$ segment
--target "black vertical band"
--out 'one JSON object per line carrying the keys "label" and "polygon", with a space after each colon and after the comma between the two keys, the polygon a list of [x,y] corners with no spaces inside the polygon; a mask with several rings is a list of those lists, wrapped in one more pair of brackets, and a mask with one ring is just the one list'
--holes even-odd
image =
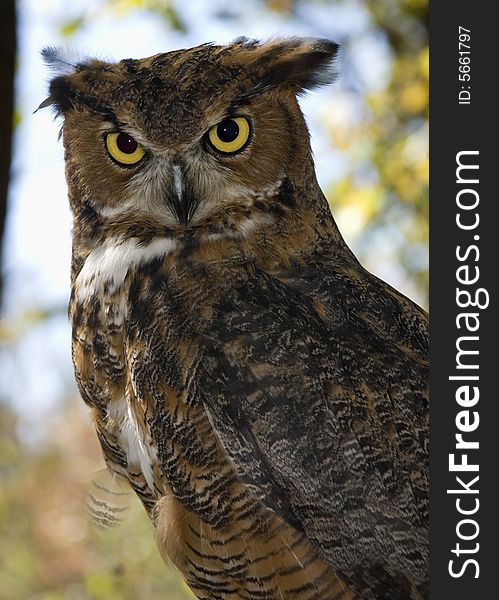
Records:
{"label": "black vertical band", "polygon": [[450,3],[434,0],[430,7],[430,309],[431,375],[431,599],[451,598],[455,600],[495,596],[499,534],[499,395],[495,377],[499,372],[497,301],[499,250],[496,217],[499,201],[498,184],[499,129],[497,125],[496,72],[497,53],[494,41],[497,27],[489,4],[459,0]]}

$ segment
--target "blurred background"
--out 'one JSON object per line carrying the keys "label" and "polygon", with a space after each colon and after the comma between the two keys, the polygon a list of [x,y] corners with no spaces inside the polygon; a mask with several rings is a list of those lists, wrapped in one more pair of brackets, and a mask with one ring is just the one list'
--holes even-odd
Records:
{"label": "blurred background", "polygon": [[341,78],[335,85],[309,94],[300,101],[309,123],[319,179],[344,237],[366,267],[425,307],[427,303],[428,236],[428,89],[427,0],[208,0],[0,0],[0,68],[3,75],[0,102],[0,229],[2,249],[0,335],[0,600],[58,600],[183,599],[192,597],[173,571],[165,569],[154,546],[151,527],[141,508],[134,502],[127,519],[116,531],[100,531],[87,520],[85,496],[92,474],[104,466],[88,414],[75,389],[70,361],[70,335],[66,312],[69,293],[70,217],[66,199],[62,144],[57,140],[60,126],[47,111],[33,112],[46,96],[49,75],[40,58],[40,49],[48,45],[68,45],[82,54],[107,59],[136,58],[211,41],[225,43],[241,35],[262,39],[278,35],[321,36],[342,44]]}

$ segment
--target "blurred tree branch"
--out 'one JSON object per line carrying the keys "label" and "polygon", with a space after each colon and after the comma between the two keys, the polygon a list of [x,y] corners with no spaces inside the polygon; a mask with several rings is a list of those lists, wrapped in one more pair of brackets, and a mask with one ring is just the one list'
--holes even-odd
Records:
{"label": "blurred tree branch", "polygon": [[[2,253],[7,207],[7,198],[10,168],[14,106],[14,81],[16,46],[16,17],[15,0],[1,0],[0,5],[0,81],[2,81],[2,92],[0,96],[0,138],[1,142],[0,151],[0,267],[2,264]],[[0,304],[2,299],[2,287],[3,280],[2,274],[0,270]]]}

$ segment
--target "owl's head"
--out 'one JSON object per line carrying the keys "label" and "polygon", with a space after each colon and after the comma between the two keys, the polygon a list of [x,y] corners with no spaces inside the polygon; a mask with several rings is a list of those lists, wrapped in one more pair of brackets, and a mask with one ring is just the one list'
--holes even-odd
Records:
{"label": "owl's head", "polygon": [[303,91],[333,81],[335,75],[333,65],[339,46],[328,40],[290,38],[263,43],[241,39],[227,46],[203,45],[190,49],[165,53],[139,60],[127,59],[112,64],[94,59],[72,64],[55,50],[47,49],[43,52],[45,60],[59,71],[50,83],[50,95],[41,106],[53,106],[64,118],[63,133],[70,202],[76,220],[89,236],[121,235],[154,236],[157,231],[167,231],[176,236],[201,232],[208,236],[243,236],[256,227],[282,217],[285,211],[296,212],[310,200],[310,185],[315,181],[307,128],[296,99]]}

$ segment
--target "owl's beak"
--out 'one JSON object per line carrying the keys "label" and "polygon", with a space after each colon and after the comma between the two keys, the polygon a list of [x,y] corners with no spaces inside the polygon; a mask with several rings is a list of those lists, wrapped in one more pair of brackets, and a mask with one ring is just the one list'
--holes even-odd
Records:
{"label": "owl's beak", "polygon": [[172,186],[169,192],[169,198],[172,209],[181,225],[187,225],[193,214],[198,204],[192,192],[191,187],[186,180],[182,167],[178,164],[173,164],[173,177]]}

